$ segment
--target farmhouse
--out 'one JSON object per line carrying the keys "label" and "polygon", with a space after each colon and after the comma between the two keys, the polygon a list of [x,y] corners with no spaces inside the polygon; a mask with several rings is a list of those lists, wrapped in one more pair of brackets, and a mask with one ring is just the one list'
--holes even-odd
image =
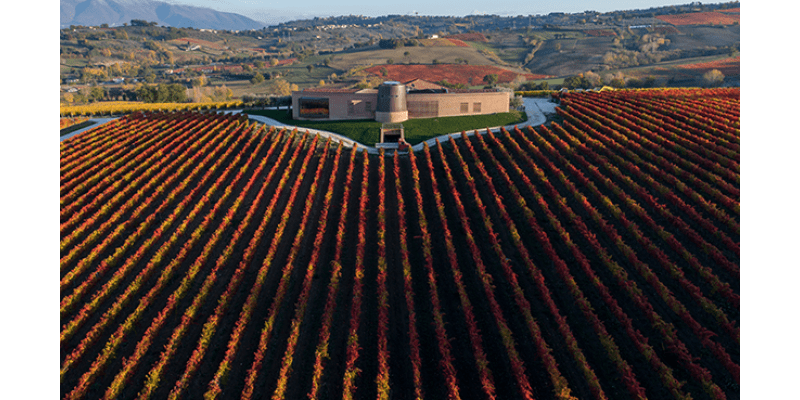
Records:
{"label": "farmhouse", "polygon": [[413,89],[403,83],[391,81],[384,82],[376,89],[349,89],[311,88],[293,92],[292,97],[293,118],[300,120],[337,120],[374,119],[380,122],[400,122],[413,118],[428,118],[454,116],[491,114],[509,111],[510,93],[493,89],[465,90],[450,89],[416,79],[412,81]]}

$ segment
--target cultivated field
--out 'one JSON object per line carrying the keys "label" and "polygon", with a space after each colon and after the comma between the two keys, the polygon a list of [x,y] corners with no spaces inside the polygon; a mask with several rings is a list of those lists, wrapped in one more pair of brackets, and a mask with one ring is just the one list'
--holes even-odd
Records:
{"label": "cultivated field", "polygon": [[[498,83],[508,83],[519,77],[525,80],[542,79],[548,76],[522,73],[493,66],[488,66],[448,64],[439,65],[417,64],[389,64],[375,66],[365,69],[368,73],[383,77],[388,80],[393,80],[405,82],[415,79],[421,79],[431,82],[436,82],[444,80],[452,84],[459,83],[470,86],[478,86],[486,83],[482,80],[486,75],[493,74],[498,75]],[[381,72],[386,69],[386,76]]]}
{"label": "cultivated field", "polygon": [[[416,47],[402,47],[395,49],[382,49],[337,53],[329,66],[343,70],[347,70],[356,66],[366,66],[386,64],[387,59],[392,59],[394,63],[431,64],[435,58],[439,63],[455,63],[457,59],[467,60],[470,65],[494,65],[495,61],[491,60],[471,47],[450,46],[434,47],[414,46]],[[408,52],[408,57],[404,54]]]}
{"label": "cultivated field", "polygon": [[697,71],[704,73],[711,70],[716,69],[720,71],[727,76],[740,74],[740,56],[728,58],[708,62],[692,63],[680,65],[680,68]]}
{"label": "cultivated field", "polygon": [[672,15],[659,15],[655,17],[670,24],[679,26],[686,25],[725,25],[738,24],[740,20],[739,14],[730,12],[698,12],[696,13],[688,13]]}
{"label": "cultivated field", "polygon": [[61,142],[61,394],[63,399],[258,398],[289,399],[534,399],[739,399],[739,89],[562,93],[558,122],[540,127],[459,138],[415,153],[370,155],[302,132],[277,131],[237,116],[195,112],[133,114]]}

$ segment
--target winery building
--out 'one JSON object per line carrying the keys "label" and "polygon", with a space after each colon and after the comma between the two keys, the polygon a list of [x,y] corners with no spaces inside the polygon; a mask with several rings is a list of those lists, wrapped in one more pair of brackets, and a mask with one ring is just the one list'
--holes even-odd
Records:
{"label": "winery building", "polygon": [[374,119],[380,122],[401,122],[408,119],[490,114],[508,112],[511,93],[493,89],[467,90],[450,89],[417,79],[405,83],[386,81],[376,89],[351,89],[311,88],[293,92],[292,97],[293,118],[299,120],[339,120]]}

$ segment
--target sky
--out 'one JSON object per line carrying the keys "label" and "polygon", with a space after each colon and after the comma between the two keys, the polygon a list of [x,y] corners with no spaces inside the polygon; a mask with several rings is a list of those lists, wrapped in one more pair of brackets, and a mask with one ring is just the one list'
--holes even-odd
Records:
{"label": "sky", "polygon": [[516,0],[510,1],[462,0],[457,2],[449,1],[412,0],[394,1],[356,0],[335,1],[327,0],[307,0],[292,2],[272,2],[253,0],[173,0],[169,2],[212,8],[219,11],[241,14],[253,19],[270,23],[279,20],[348,15],[382,16],[392,14],[405,15],[409,14],[430,15],[461,16],[473,14],[491,14],[507,16],[526,15],[544,15],[553,12],[575,13],[590,10],[602,12],[639,9],[689,3],[692,1],[649,0],[587,1],[570,0],[554,1],[531,0],[527,1]]}

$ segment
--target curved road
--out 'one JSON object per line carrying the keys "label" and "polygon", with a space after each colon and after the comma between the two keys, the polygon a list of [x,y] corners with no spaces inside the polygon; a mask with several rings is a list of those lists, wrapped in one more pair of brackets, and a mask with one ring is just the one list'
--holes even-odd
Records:
{"label": "curved road", "polygon": [[[528,126],[536,126],[544,124],[547,120],[548,116],[555,114],[555,109],[557,105],[548,98],[523,98],[523,102],[528,120],[520,124],[504,126],[507,129],[512,129],[516,126],[521,128]],[[322,131],[306,128],[286,125],[282,122],[264,116],[249,115],[250,119],[272,126],[280,127],[284,127],[288,129],[301,129],[327,137],[331,137],[338,141],[344,142],[346,146],[350,147],[356,145],[360,147],[366,148],[369,153],[378,153],[378,149],[374,147],[364,145],[348,138],[332,132]],[[97,122],[93,125],[76,131],[61,137],[61,141],[118,118],[92,118],[91,121]],[[440,136],[412,146],[415,151],[419,151],[423,149],[425,142],[430,146],[435,144],[437,139],[441,141],[447,140],[451,137],[457,137],[461,135],[461,131],[449,134]],[[229,110],[222,113],[241,113],[242,110]],[[474,135],[476,130],[466,132],[467,135]],[[501,127],[493,127],[489,129],[495,130]],[[485,129],[481,129],[477,131],[485,131]]]}
{"label": "curved road", "polygon": [[90,121],[95,122],[95,123],[89,126],[72,132],[66,135],[60,137],[60,141],[62,141],[69,138],[86,131],[97,127],[110,121],[117,119],[118,118],[90,118]]}

